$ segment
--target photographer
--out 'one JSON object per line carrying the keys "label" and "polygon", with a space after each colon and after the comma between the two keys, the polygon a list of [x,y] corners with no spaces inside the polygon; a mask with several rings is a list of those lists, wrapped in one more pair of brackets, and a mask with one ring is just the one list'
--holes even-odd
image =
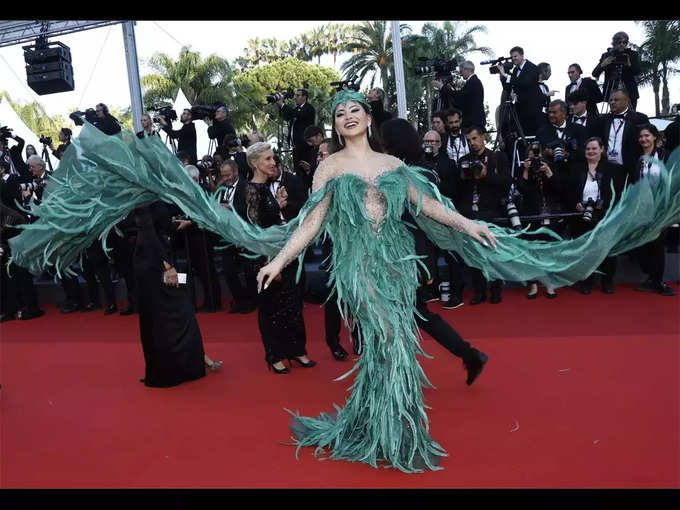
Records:
{"label": "photographer", "polygon": [[441,137],[437,131],[431,130],[426,133],[423,139],[424,164],[436,173],[439,181],[438,185],[442,194],[453,199],[458,179],[458,171],[456,163],[449,159],[447,155],[441,151]]}
{"label": "photographer", "polygon": [[484,90],[481,82],[474,72],[475,68],[474,64],[470,61],[463,61],[459,67],[459,73],[465,81],[465,83],[461,90],[453,91],[452,97],[454,106],[462,112],[462,127],[464,130],[469,127],[474,126],[484,129],[486,125],[486,115],[483,104],[484,98]]}
{"label": "photographer", "polygon": [[228,134],[225,138],[223,146],[223,150],[224,160],[232,159],[237,163],[240,177],[248,181],[252,178],[253,172],[248,164],[247,159],[246,152],[244,148],[242,139],[233,134]]}
{"label": "photographer", "polygon": [[550,102],[548,112],[549,124],[545,125],[539,129],[536,136],[539,141],[546,149],[546,155],[556,163],[566,162],[570,160],[576,160],[583,161],[584,157],[583,150],[587,136],[587,131],[582,126],[567,122],[568,107],[564,101],[558,99]]}
{"label": "photographer", "polygon": [[217,144],[217,151],[225,155],[227,151],[224,145],[227,135],[232,135],[236,138],[236,132],[231,122],[228,117],[229,113],[226,106],[222,104],[218,106],[215,112],[213,121],[208,117],[207,122],[209,123],[208,132],[209,139],[215,139]]}
{"label": "photographer", "polygon": [[[5,126],[0,127],[0,160],[4,160],[10,169],[9,174],[16,174],[20,175],[22,181],[30,180],[30,173],[27,169],[22,172],[21,168],[26,167],[21,154],[25,144],[24,140],[17,135],[12,134],[12,129]],[[9,139],[14,139],[18,144],[10,148],[8,144]]]}
{"label": "photographer", "polygon": [[60,144],[55,151],[51,138],[49,140],[49,144],[47,144],[51,150],[53,155],[58,159],[61,159],[66,149],[71,143],[72,131],[68,127],[63,127],[59,132],[58,137]]}
{"label": "photographer", "polygon": [[311,188],[314,175],[317,165],[317,158],[319,147],[324,139],[324,133],[322,129],[315,125],[306,128],[304,135],[306,142],[309,147],[306,157],[299,162],[298,166],[295,170],[296,175],[299,177],[303,184],[307,193]]}
{"label": "photographer", "polygon": [[570,95],[578,91],[585,96],[587,103],[587,113],[591,118],[595,117],[599,114],[597,104],[605,100],[596,81],[590,78],[582,78],[582,70],[579,64],[574,63],[568,67],[568,75],[571,82],[565,89],[565,100],[569,101]]}
{"label": "photographer", "polygon": [[136,136],[141,139],[150,136],[159,136],[158,133],[154,130],[153,125],[152,119],[148,113],[144,113],[141,117],[142,130],[136,133]]}
{"label": "photographer", "polygon": [[602,54],[600,61],[591,74],[597,79],[604,70],[604,78],[603,95],[605,101],[609,101],[611,97],[612,93],[623,86],[628,92],[630,99],[630,107],[635,110],[639,95],[636,78],[640,73],[640,61],[638,53],[628,48],[629,38],[625,32],[617,32],[612,39],[612,47]]}
{"label": "photographer", "polygon": [[171,125],[164,115],[159,114],[158,119],[163,130],[167,133],[170,138],[178,140],[177,149],[177,153],[182,152],[187,154],[189,159],[189,164],[196,164],[197,160],[196,135],[196,131],[191,110],[189,109],[184,109],[180,117],[180,121],[183,126],[178,130],[173,130]]}
{"label": "photographer", "polygon": [[582,90],[577,90],[568,96],[568,101],[570,108],[573,113],[569,117],[567,123],[578,125],[584,128],[590,137],[597,123],[597,117],[599,116],[597,113],[593,114],[587,110],[588,100],[587,94]]}
{"label": "photographer", "polygon": [[504,90],[508,91],[512,90],[517,96],[517,109],[519,120],[525,135],[535,135],[539,127],[544,124],[546,119],[541,110],[544,100],[544,96],[539,86],[539,71],[536,65],[524,58],[524,50],[517,46],[510,49],[511,60],[514,66],[510,74],[506,73],[503,64],[498,64],[497,67]]}
{"label": "photographer", "polygon": [[294,97],[296,105],[294,108],[284,103],[283,99],[279,98],[276,102],[280,109],[280,113],[283,118],[288,121],[288,144],[293,146],[293,168],[297,169],[300,160],[304,159],[308,149],[304,136],[305,129],[315,123],[315,110],[313,106],[308,103],[308,90],[300,88],[296,90]]}
{"label": "photographer", "polygon": [[304,204],[308,196],[308,192],[300,178],[293,173],[284,170],[279,156],[274,153],[274,160],[276,164],[275,174],[269,181],[271,194],[278,202],[284,222],[288,222],[295,218]]}
{"label": "photographer", "polygon": [[[460,172],[455,204],[461,214],[472,219],[489,221],[493,218],[506,216],[501,204],[502,199],[508,195],[512,180],[509,170],[509,163],[505,154],[501,152],[488,150],[485,146],[485,141],[481,128],[471,127],[466,135],[470,149],[470,153],[462,157],[459,162]],[[486,280],[479,269],[470,268],[474,295],[469,304],[476,305],[486,300]],[[456,299],[462,300],[463,286],[462,272],[466,265],[462,260],[454,264],[448,263],[451,274],[451,290]],[[495,304],[501,302],[501,280],[496,280],[489,283],[491,294],[490,303]]]}
{"label": "photographer", "polygon": [[537,66],[539,73],[539,87],[543,96],[543,102],[541,110],[547,116],[548,108],[552,97],[556,91],[551,91],[548,86],[545,82],[550,78],[551,74],[551,68],[550,64],[545,62],[540,62]]}
{"label": "photographer", "polygon": [[[600,138],[594,137],[588,139],[585,145],[585,161],[577,163],[574,167],[566,188],[567,199],[565,203],[569,211],[575,211],[584,214],[571,219],[571,237],[576,238],[593,229],[605,215],[611,204],[612,197],[611,186],[613,180],[615,191],[618,197],[623,186],[624,171],[622,166],[610,162],[602,156],[604,152],[604,144]],[[597,269],[602,273],[600,277],[601,288],[604,293],[610,294],[614,292],[613,280],[616,268],[616,257],[607,257]],[[594,273],[585,280],[578,283],[581,294],[591,294]]]}
{"label": "photographer", "polygon": [[445,111],[447,134],[445,148],[446,146],[446,152],[449,158],[456,163],[465,155],[470,152],[466,138],[461,131],[461,127],[463,122],[462,112],[457,109],[453,108]]}
{"label": "photographer", "polygon": [[370,105],[374,125],[379,132],[382,123],[394,117],[393,113],[386,110],[384,108],[385,93],[383,89],[375,87],[371,89],[366,96],[366,98]]}
{"label": "photographer", "polygon": [[432,111],[443,110],[447,110],[455,107],[455,96],[454,98],[455,90],[452,84],[452,78],[451,73],[445,72],[443,73],[438,73],[434,80],[432,81],[432,85],[438,92],[433,101]]}
{"label": "photographer", "polygon": [[107,106],[102,103],[98,103],[95,108],[96,118],[93,124],[101,131],[108,135],[113,135],[121,132],[121,127],[117,119],[110,114]]}

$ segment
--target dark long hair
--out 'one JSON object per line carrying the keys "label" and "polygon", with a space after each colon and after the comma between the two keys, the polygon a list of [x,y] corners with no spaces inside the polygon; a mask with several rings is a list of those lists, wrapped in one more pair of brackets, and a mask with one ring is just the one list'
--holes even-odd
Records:
{"label": "dark long hair", "polygon": [[422,140],[416,129],[406,120],[401,118],[393,118],[383,123],[381,127],[381,136],[385,153],[389,154],[398,158],[408,165],[416,165],[421,163],[423,153],[422,148]]}
{"label": "dark long hair", "polygon": [[656,126],[650,123],[646,123],[638,126],[638,144],[640,153],[642,153],[642,148],[639,143],[639,136],[642,130],[646,130],[650,132],[655,138],[653,152],[657,151],[657,150],[663,146],[663,135],[659,131]]}
{"label": "dark long hair", "polygon": [[[377,127],[375,123],[375,117],[372,115],[371,130],[371,136],[368,137],[369,145],[374,152],[384,152],[382,146]],[[332,154],[341,150],[344,148],[344,144],[340,144],[338,134],[335,127],[335,112],[333,112],[331,122],[332,126],[331,135],[331,141],[329,145],[329,154]],[[359,102],[358,104],[362,107],[367,114],[371,114],[368,109],[364,104]]]}

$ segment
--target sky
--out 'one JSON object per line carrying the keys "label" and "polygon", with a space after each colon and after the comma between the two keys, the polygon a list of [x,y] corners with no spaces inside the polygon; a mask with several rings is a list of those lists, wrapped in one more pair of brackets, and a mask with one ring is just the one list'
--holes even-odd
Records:
{"label": "sky", "polygon": [[[26,84],[25,64],[21,45],[0,48],[0,90],[6,90],[15,101],[41,101],[49,115],[62,114],[65,118],[72,110],[92,107],[101,101],[116,109],[129,106],[130,99],[121,24],[52,38],[70,46],[73,60],[75,91],[41,96],[36,95]],[[486,21],[465,22],[467,26],[485,25],[488,33],[479,33],[475,39],[478,46],[489,46],[493,51],[493,56],[509,56],[509,49],[517,44],[525,49],[525,57],[536,64],[543,61],[551,63],[552,77],[546,82],[551,89],[558,91],[554,98],[563,98],[565,86],[569,83],[566,70],[571,63],[579,63],[588,77],[600,56],[611,44],[611,36],[620,29],[628,33],[632,43],[639,44],[645,39],[642,27],[632,21]],[[155,52],[162,52],[176,58],[182,46],[188,45],[204,57],[214,53],[231,61],[240,56],[250,38],[276,37],[281,40],[289,39],[330,21],[164,21],[137,21],[135,28],[141,75],[152,72],[146,62]],[[488,66],[480,66],[478,62],[490,58],[480,53],[472,53],[466,56],[477,66],[476,72],[485,87],[485,101],[493,112],[500,102],[501,86],[497,76],[489,73]],[[651,87],[640,88],[641,97],[638,103],[638,110],[654,116],[654,101]],[[669,83],[671,105],[680,102],[680,76],[673,76]],[[401,21],[413,27],[413,33],[420,33],[425,21]],[[321,58],[321,64],[333,67],[333,58],[329,55]],[[335,66],[338,71],[346,55],[339,57]],[[576,30],[580,37],[569,37]],[[334,22],[357,23],[339,20]]]}

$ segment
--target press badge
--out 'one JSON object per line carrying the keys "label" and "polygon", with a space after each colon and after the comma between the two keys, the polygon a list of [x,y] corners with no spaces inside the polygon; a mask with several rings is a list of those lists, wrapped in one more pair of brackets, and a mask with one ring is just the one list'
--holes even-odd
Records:
{"label": "press badge", "polygon": [[612,150],[608,152],[608,158],[611,162],[612,161],[616,162],[619,154],[616,150]]}

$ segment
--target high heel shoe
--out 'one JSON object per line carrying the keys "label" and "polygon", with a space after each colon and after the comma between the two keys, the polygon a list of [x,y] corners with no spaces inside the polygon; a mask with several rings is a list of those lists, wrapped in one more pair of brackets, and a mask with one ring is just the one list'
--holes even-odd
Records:
{"label": "high heel shoe", "polygon": [[215,371],[222,367],[223,363],[222,361],[214,361],[210,364],[204,361],[205,367],[211,371]]}
{"label": "high heel shoe", "polygon": [[268,369],[271,371],[273,370],[275,374],[286,374],[290,373],[290,369],[284,365],[284,369],[278,369],[272,365],[274,364],[272,363],[267,362]]}
{"label": "high heel shoe", "polygon": [[292,361],[296,361],[299,365],[305,368],[309,368],[313,367],[317,365],[317,362],[313,360],[309,360],[309,362],[305,363],[296,357],[292,357],[294,358],[288,358],[292,365]]}

